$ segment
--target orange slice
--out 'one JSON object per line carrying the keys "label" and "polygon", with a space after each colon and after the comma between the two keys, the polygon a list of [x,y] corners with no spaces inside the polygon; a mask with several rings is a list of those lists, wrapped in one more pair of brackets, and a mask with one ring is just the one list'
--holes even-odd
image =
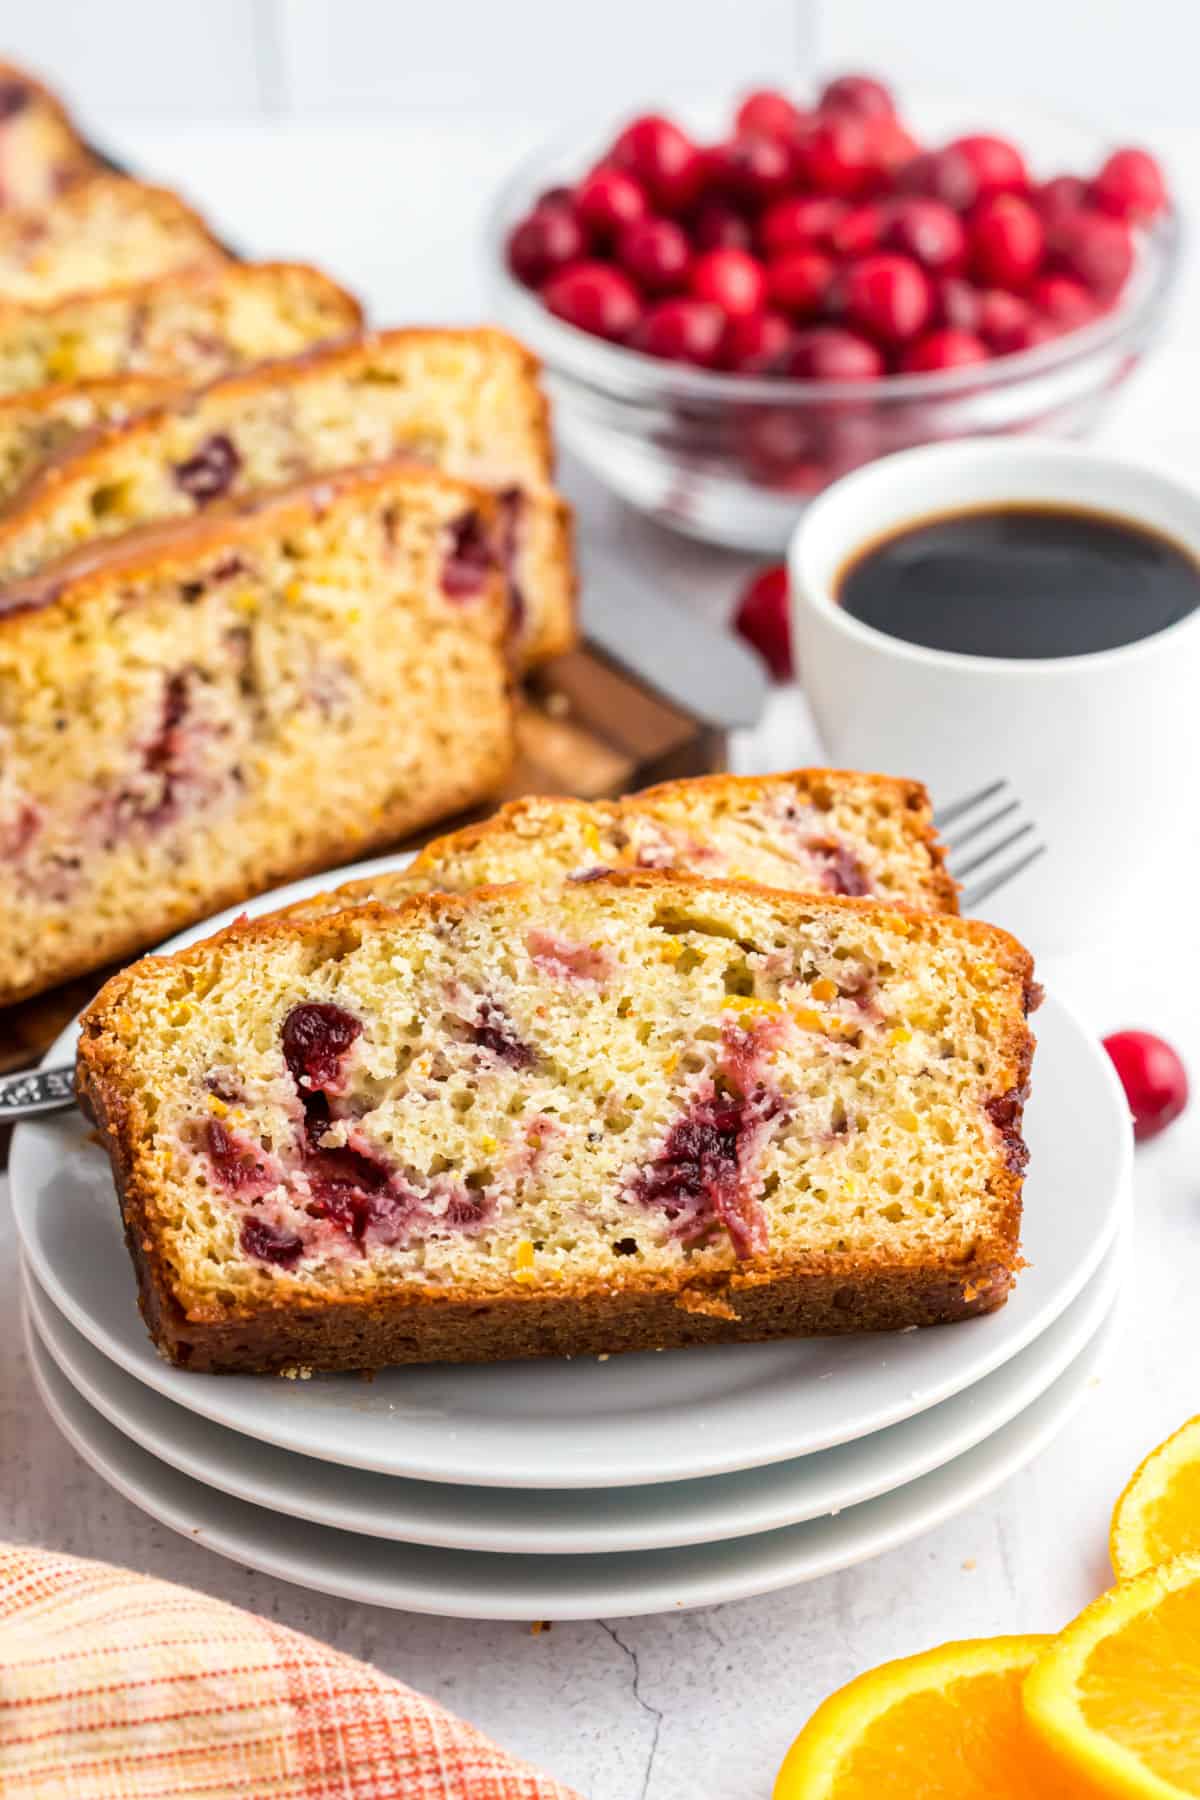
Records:
{"label": "orange slice", "polygon": [[1114,1509],[1110,1538],[1110,1552],[1115,1573],[1122,1581],[1179,1555],[1200,1553],[1200,1417],[1193,1418],[1145,1458],[1123,1491]]}
{"label": "orange slice", "polygon": [[1022,1680],[1051,1639],[1024,1635],[957,1642],[873,1669],[837,1692],[818,1709],[789,1750],[775,1783],[774,1800],[1061,1800],[1075,1794],[1025,1723],[1021,1700]]}
{"label": "orange slice", "polygon": [[1083,1791],[1135,1800],[1179,1800],[1200,1794],[1200,1556],[1183,1556],[1119,1584],[1085,1610],[1040,1655],[1024,1686],[1025,1711],[1032,1729],[1083,1785]]}

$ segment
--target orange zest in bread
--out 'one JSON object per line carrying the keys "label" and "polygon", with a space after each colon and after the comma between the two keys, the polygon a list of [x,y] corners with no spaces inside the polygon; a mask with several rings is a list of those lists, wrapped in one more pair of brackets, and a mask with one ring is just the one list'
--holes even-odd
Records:
{"label": "orange zest in bread", "polygon": [[0,62],[0,209],[42,209],[73,184],[95,172],[98,165],[59,100],[27,71],[7,62]]}
{"label": "orange zest in bread", "polygon": [[150,279],[176,271],[226,261],[228,255],[196,212],[169,190],[150,186],[124,176],[102,173],[72,186],[38,210],[0,214],[0,298],[22,304],[47,304],[62,297]]}
{"label": "orange zest in bread", "polygon": [[389,841],[486,797],[504,778],[511,758],[512,712],[505,642],[505,591],[494,548],[501,530],[497,501],[488,493],[409,463],[348,471],[257,498],[225,516],[153,526],[81,551],[38,576],[0,590],[0,918],[0,1000],[8,1002],[126,954],[258,889]]}
{"label": "orange zest in bread", "polygon": [[477,1360],[921,1325],[965,1317],[1002,1304],[1017,1266],[1023,1145],[1019,1129],[1033,1043],[1024,1018],[1033,975],[1028,954],[1004,933],[973,921],[647,871],[543,890],[519,886],[416,898],[399,910],[367,905],[320,921],[246,923],[173,958],[148,959],[112,979],[83,1019],[78,1085],[112,1158],[146,1318],[159,1347],[176,1362],[210,1369],[351,1368],[421,1360]]}
{"label": "orange zest in bread", "polygon": [[614,801],[592,803],[568,798],[531,797],[511,802],[482,822],[434,840],[403,870],[376,874],[292,905],[286,916],[317,919],[370,900],[397,906],[413,895],[433,891],[458,892],[501,883],[591,880],[602,869],[669,868],[723,880],[747,880],[782,890],[864,896],[938,912],[957,911],[957,892],[934,831],[928,794],[921,784],[887,776],[823,769],[804,769],[770,776],[711,776],[669,783]]}
{"label": "orange zest in bread", "polygon": [[153,375],[116,375],[75,383],[61,382],[25,392],[0,395],[0,506],[5,506],[45,463],[98,427],[124,423],[140,412],[179,393],[181,383]]}
{"label": "orange zest in bread", "polygon": [[29,573],[91,538],[113,536],[150,520],[188,515],[230,498],[312,474],[404,454],[498,491],[505,507],[517,639],[528,656],[540,657],[566,650],[573,638],[573,580],[567,508],[549,486],[552,459],[546,409],[534,359],[508,336],[491,330],[403,330],[367,337],[225,378],[94,435],[41,470],[0,519],[0,582]]}
{"label": "orange zest in bread", "polygon": [[224,264],[33,307],[0,302],[0,394],[127,373],[172,376],[193,383],[209,380],[225,371],[275,357],[285,357],[358,330],[363,316],[356,300],[323,273],[302,263]]}

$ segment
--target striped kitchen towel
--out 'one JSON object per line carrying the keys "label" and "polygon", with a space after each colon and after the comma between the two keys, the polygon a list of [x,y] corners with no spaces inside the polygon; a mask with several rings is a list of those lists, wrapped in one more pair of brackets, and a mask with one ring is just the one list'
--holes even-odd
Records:
{"label": "striped kitchen towel", "polygon": [[193,1591],[105,1564],[27,1547],[0,1545],[0,1792],[6,1800],[579,1800],[571,1791],[502,1752],[485,1737],[429,1700],[369,1667],[299,1634]]}

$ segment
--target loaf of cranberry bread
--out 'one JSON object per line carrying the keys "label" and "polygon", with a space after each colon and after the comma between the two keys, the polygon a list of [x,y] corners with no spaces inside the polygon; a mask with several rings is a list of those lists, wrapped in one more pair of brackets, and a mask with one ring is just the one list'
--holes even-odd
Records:
{"label": "loaf of cranberry bread", "polygon": [[494,496],[413,464],[353,470],[259,498],[225,517],[157,526],[83,551],[0,595],[0,1003],[10,1002],[157,941],[171,930],[290,876],[332,864],[444,817],[495,792],[511,763],[512,707],[507,671],[505,586],[492,547],[502,528]]}
{"label": "loaf of cranberry bread", "polygon": [[356,299],[319,271],[301,263],[231,263],[35,307],[0,303],[0,395],[121,374],[168,375],[195,385],[233,368],[275,357],[284,357],[358,330],[363,315]]}
{"label": "loaf of cranberry bread", "polygon": [[566,507],[550,487],[552,459],[546,407],[534,359],[510,337],[493,330],[399,330],[354,340],[232,375],[95,434],[36,473],[0,520],[0,582],[30,572],[89,538],[116,535],[139,523],[193,513],[222,500],[310,474],[406,453],[499,492],[504,507],[516,640],[527,660],[566,650],[573,637],[573,574]]}
{"label": "loaf of cranberry bread", "polygon": [[150,186],[127,177],[104,173],[77,184],[39,209],[0,214],[0,299],[23,304],[47,304],[62,297],[150,279],[180,270],[224,262],[228,255],[196,212],[170,190]]}
{"label": "loaf of cranberry bread", "polygon": [[169,378],[150,375],[116,375],[73,384],[64,382],[25,392],[0,395],[0,508],[4,507],[50,458],[60,454],[70,445],[99,427],[126,423],[134,415],[175,395],[181,385]]}
{"label": "loaf of cranberry bread", "polygon": [[1004,1302],[1017,1266],[1024,1147],[1019,1129],[1033,1043],[1024,1016],[1034,996],[1029,955],[1006,934],[977,922],[659,872],[635,872],[545,890],[521,886],[415,898],[400,909],[364,906],[321,921],[245,924],[174,957],[147,959],[109,981],[83,1019],[77,1085],[112,1159],[145,1317],[160,1350],[178,1364],[206,1370],[354,1369],[425,1360],[467,1361],[929,1325],[984,1312]]}
{"label": "loaf of cranberry bread", "polygon": [[408,867],[351,882],[286,908],[287,918],[320,918],[372,900],[394,907],[414,895],[434,891],[457,893],[508,882],[590,882],[604,870],[671,869],[718,879],[748,881],[784,890],[866,896],[937,912],[957,912],[957,887],[946,870],[926,791],[920,783],[884,776],[822,768],[765,776],[709,776],[667,783],[612,802],[530,796],[509,803],[488,819],[432,841]]}
{"label": "loaf of cranberry bread", "polygon": [[0,61],[0,209],[42,209],[73,184],[95,172],[97,163],[58,99],[26,71],[10,63]]}

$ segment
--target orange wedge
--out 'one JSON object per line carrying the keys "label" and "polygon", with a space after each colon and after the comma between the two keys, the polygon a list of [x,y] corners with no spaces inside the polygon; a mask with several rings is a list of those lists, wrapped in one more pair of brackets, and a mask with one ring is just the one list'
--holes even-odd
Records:
{"label": "orange wedge", "polygon": [[957,1642],[876,1668],[838,1691],[817,1710],[787,1753],[773,1791],[773,1800],[1062,1800],[1081,1791],[1064,1781],[1050,1757],[1026,1727],[1021,1702],[1022,1682],[1038,1656],[1052,1640],[1035,1635]]}
{"label": "orange wedge", "polygon": [[1124,1580],[1180,1555],[1200,1553],[1200,1417],[1195,1417],[1145,1458],[1123,1491],[1114,1509],[1110,1538],[1111,1559],[1118,1578]]}
{"label": "orange wedge", "polygon": [[1025,1683],[1024,1703],[1031,1729],[1090,1792],[1133,1800],[1179,1800],[1200,1795],[1200,1556],[1182,1556],[1121,1583],[1090,1606],[1043,1650]]}

